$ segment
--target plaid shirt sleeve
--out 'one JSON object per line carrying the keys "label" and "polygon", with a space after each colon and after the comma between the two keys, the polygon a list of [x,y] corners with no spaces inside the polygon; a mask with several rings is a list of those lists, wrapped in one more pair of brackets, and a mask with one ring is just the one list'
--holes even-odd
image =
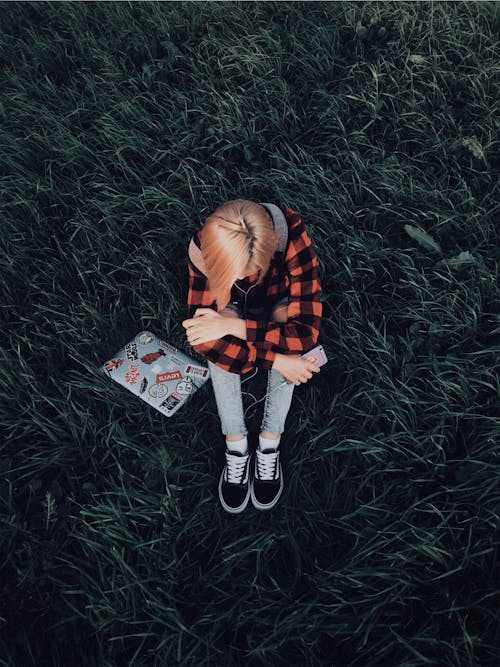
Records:
{"label": "plaid shirt sleeve", "polygon": [[[222,338],[191,346],[200,355],[216,364],[223,369],[238,374],[246,373],[262,363],[262,353],[259,353],[256,347],[232,335],[228,334]],[[201,307],[210,308],[216,311],[216,303],[209,290],[207,278],[195,268],[188,258],[188,275],[187,318],[192,318],[197,308]],[[276,353],[272,355],[271,368]]]}
{"label": "plaid shirt sleeve", "polygon": [[322,316],[321,287],[319,276],[319,261],[300,215],[296,214],[290,229],[290,241],[285,259],[289,278],[289,292],[288,321],[284,323],[246,319],[247,333],[247,341],[259,348],[260,364],[263,368],[270,368],[277,352],[284,354],[302,354],[310,350],[317,344]]}

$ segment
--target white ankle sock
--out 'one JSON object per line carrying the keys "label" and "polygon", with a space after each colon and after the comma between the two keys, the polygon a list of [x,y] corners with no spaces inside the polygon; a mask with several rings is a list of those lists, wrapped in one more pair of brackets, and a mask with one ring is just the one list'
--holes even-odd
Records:
{"label": "white ankle sock", "polygon": [[242,439],[233,441],[228,441],[226,437],[226,442],[227,448],[231,451],[235,451],[239,452],[243,454],[247,454],[248,450],[248,440],[246,434]]}
{"label": "white ankle sock", "polygon": [[269,448],[276,449],[278,448],[280,441],[280,436],[276,439],[272,439],[266,438],[261,435],[259,435],[259,450],[262,451]]}

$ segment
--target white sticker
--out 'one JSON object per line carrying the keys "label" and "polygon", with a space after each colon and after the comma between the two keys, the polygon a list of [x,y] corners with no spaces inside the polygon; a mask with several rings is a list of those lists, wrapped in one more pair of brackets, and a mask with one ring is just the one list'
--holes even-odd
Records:
{"label": "white sticker", "polygon": [[178,383],[175,391],[180,395],[187,395],[192,393],[193,387],[192,381],[190,377],[184,376]]}
{"label": "white sticker", "polygon": [[139,344],[146,345],[152,342],[155,338],[155,337],[151,332],[147,331],[143,331],[136,336],[136,340]]}
{"label": "white sticker", "polygon": [[159,340],[159,346],[163,348],[170,352],[175,354],[178,351],[177,348],[167,342],[163,341],[164,340]]}
{"label": "white sticker", "polygon": [[153,397],[154,398],[161,398],[167,395],[168,391],[168,385],[166,384],[153,384],[149,389],[149,395]]}

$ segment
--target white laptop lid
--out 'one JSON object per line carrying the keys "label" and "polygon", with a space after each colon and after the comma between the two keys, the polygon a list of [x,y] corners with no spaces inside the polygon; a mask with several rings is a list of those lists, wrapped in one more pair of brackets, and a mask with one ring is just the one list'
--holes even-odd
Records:
{"label": "white laptop lid", "polygon": [[171,417],[211,376],[208,367],[202,364],[148,330],[143,330],[121,348],[107,361],[101,367],[106,375],[127,389],[167,417]]}

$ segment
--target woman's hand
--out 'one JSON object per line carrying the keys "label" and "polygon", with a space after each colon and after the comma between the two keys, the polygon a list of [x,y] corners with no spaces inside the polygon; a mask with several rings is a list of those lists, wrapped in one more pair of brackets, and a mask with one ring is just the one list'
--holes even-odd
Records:
{"label": "woman's hand", "polygon": [[228,334],[230,326],[228,317],[224,316],[210,308],[197,308],[193,317],[182,321],[182,324],[186,330],[187,338],[191,346],[193,346],[219,339]]}
{"label": "woman's hand", "polygon": [[296,385],[307,382],[313,375],[313,373],[318,373],[321,369],[311,360],[315,357],[304,358],[300,355],[289,355],[277,354],[274,362],[272,368],[276,370],[283,375],[286,379]]}

